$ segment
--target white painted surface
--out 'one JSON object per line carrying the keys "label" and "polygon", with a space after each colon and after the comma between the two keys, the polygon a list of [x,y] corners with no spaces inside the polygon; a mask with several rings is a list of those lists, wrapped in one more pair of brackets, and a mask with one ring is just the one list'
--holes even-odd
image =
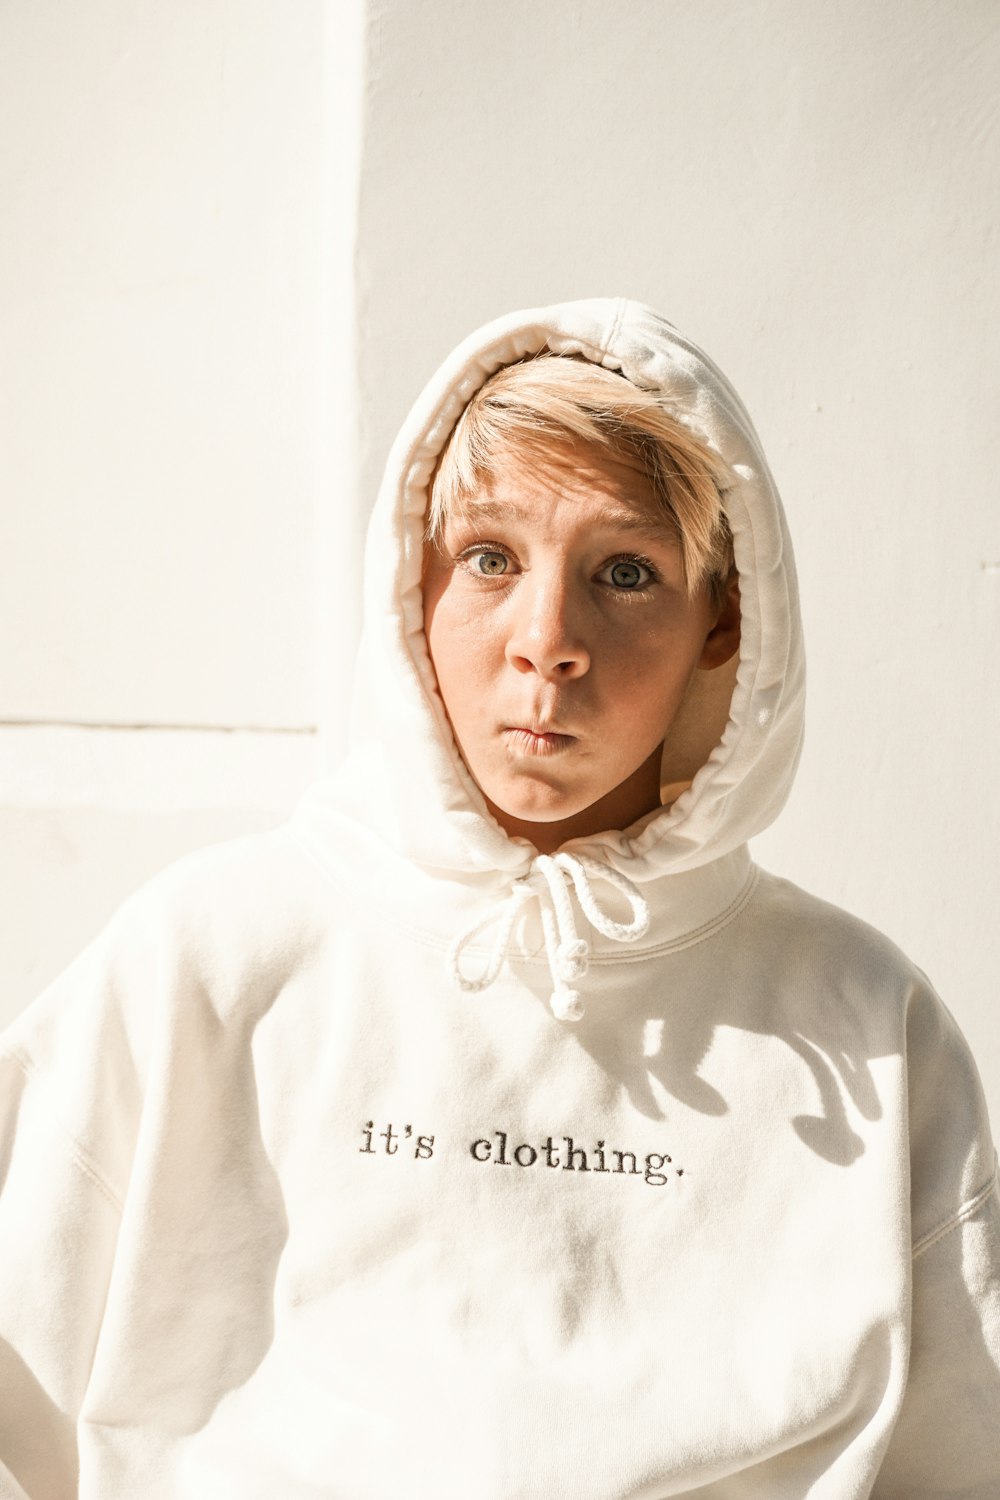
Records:
{"label": "white painted surface", "polygon": [[227,809],[280,814],[316,778],[320,768],[319,740],[316,732],[164,731],[123,732],[119,730],[47,726],[0,730],[0,809],[101,809],[118,812],[187,813]]}
{"label": "white painted surface", "polygon": [[0,169],[4,223],[0,246],[0,492],[3,496],[0,541],[0,719],[278,726],[315,724],[315,605],[311,569],[322,364],[323,204],[330,174],[323,128],[324,5],[318,0],[184,3],[10,0],[0,14]]}
{"label": "white painted surface", "polygon": [[353,252],[358,175],[362,0],[187,0],[164,7],[149,0],[98,0],[68,9],[54,0],[12,0],[0,10],[0,175],[5,217],[0,252],[0,1024],[14,1013],[88,941],[128,893],[166,863],[202,845],[279,823],[319,768],[320,734],[336,742],[344,695],[331,654],[349,632],[341,588],[331,589],[331,533],[358,537],[351,459],[357,388],[343,330],[354,331]]}
{"label": "white painted surface", "polygon": [[346,727],[361,614],[361,564],[367,509],[361,501],[359,461],[362,416],[358,364],[363,289],[358,285],[357,228],[363,159],[362,126],[366,82],[365,51],[366,0],[326,0],[324,63],[324,113],[325,157],[335,167],[322,192],[325,257],[324,300],[317,319],[323,343],[323,374],[317,435],[317,475],[312,577],[317,603],[317,679],[314,690],[325,765],[335,764],[346,749]]}
{"label": "white painted surface", "polygon": [[418,387],[443,354],[470,329],[501,311],[569,297],[625,293],[651,302],[708,349],[735,381],[755,417],[787,503],[800,564],[811,671],[809,736],[798,786],[786,814],[755,850],[762,862],[880,925],[926,968],[972,1040],[1000,1124],[1000,1024],[997,1019],[1000,717],[1000,429],[995,418],[1000,358],[1000,11],[982,0],[848,0],[835,6],[800,0],[610,3],[606,0],[510,0],[502,6],[373,0],[360,243],[365,492],[372,493],[388,441]]}

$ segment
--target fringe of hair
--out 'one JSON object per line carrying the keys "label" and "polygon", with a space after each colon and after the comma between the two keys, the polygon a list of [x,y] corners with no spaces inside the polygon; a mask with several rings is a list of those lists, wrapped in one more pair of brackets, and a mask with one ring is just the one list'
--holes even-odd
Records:
{"label": "fringe of hair", "polygon": [[489,480],[498,456],[516,446],[542,452],[555,441],[575,440],[637,463],[650,484],[660,509],[676,529],[690,595],[707,581],[716,597],[721,597],[733,565],[731,533],[723,510],[722,495],[733,479],[723,460],[666,409],[656,394],[633,385],[626,378],[578,356],[559,356],[547,351],[497,370],[471,399],[449,436],[433,477],[425,535],[427,542],[438,543],[448,515],[462,512]]}

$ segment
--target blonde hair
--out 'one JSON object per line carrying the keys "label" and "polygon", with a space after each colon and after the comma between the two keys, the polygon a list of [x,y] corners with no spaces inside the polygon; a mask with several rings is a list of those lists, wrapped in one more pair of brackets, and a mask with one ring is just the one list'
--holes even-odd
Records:
{"label": "blonde hair", "polygon": [[550,442],[574,439],[636,462],[651,485],[659,508],[677,532],[689,594],[707,581],[716,600],[720,599],[733,566],[732,540],[721,497],[733,477],[721,458],[666,409],[659,394],[635,386],[623,376],[577,356],[561,356],[546,352],[501,368],[471,398],[450,434],[432,480],[425,535],[427,542],[438,543],[448,514],[461,511],[489,479],[497,456],[515,445],[543,450]]}

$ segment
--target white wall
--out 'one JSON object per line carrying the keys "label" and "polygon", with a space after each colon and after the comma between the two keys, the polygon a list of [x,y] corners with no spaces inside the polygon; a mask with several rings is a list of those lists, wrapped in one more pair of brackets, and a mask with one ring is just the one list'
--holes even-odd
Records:
{"label": "white wall", "polygon": [[783,819],[757,844],[758,859],[881,926],[927,969],[972,1041],[1000,1124],[999,924],[996,917],[1000,839],[1000,426],[995,419],[1000,360],[1000,37],[996,5],[975,0],[752,0],[548,0],[505,0],[503,5],[372,0],[359,251],[363,304],[362,395],[368,435],[361,468],[370,494],[391,435],[422,379],[457,339],[496,313],[570,296],[624,294],[650,301],[707,349],[731,376],[753,412],[788,507],[801,572],[811,673],[809,737],[797,789]]}
{"label": "white wall", "polygon": [[59,967],[136,881],[185,847],[276,820],[317,766],[319,728],[334,748],[355,634],[359,530],[392,434],[425,376],[460,336],[502,310],[575,296],[626,293],[657,305],[720,360],[753,411],[788,506],[800,560],[811,667],[810,735],[796,794],[757,856],[885,928],[927,968],[974,1044],[1000,1121],[1000,1035],[996,1007],[1000,591],[997,392],[1000,39],[992,0],[752,0],[420,0],[191,0],[166,6],[151,0],[9,0],[0,15],[0,171],[6,227],[0,247],[0,571],[0,899],[4,901],[3,1008],[8,1015]]}
{"label": "white wall", "polygon": [[0,13],[0,611],[0,891],[4,916],[0,963],[0,1020],[13,1013],[69,959],[137,882],[188,848],[278,821],[316,770],[331,623],[321,554],[333,469],[331,408],[343,433],[354,407],[335,398],[354,375],[338,363],[356,190],[359,7],[346,0],[239,0],[86,0],[8,0]]}

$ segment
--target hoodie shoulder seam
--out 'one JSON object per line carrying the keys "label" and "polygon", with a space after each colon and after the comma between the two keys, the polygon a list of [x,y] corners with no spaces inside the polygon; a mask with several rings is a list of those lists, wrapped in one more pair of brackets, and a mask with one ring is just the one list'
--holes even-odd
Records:
{"label": "hoodie shoulder seam", "polygon": [[[57,1120],[50,1116],[50,1120],[55,1129],[69,1147],[72,1160],[81,1174],[91,1182],[120,1216],[123,1208],[122,1198],[104,1175],[94,1160],[78,1140]],[[31,1058],[18,1049],[3,1045],[0,1049],[0,1057],[6,1057],[20,1070],[29,1082],[40,1077],[40,1071]]]}
{"label": "hoodie shoulder seam", "polygon": [[953,1214],[943,1222],[916,1241],[911,1252],[911,1258],[915,1260],[934,1245],[975,1214],[998,1188],[998,1177],[996,1163],[993,1172],[987,1182]]}

